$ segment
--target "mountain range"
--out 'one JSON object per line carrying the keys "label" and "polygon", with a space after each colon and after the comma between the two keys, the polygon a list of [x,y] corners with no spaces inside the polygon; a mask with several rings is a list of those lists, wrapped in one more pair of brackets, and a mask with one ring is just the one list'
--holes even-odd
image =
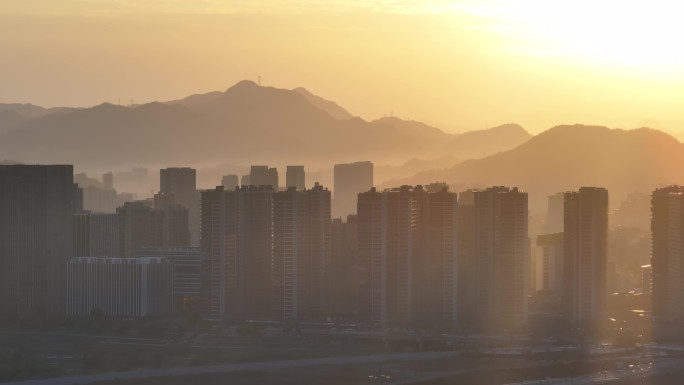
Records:
{"label": "mountain range", "polygon": [[186,165],[198,167],[204,184],[213,185],[225,172],[244,173],[249,164],[306,164],[311,177],[328,185],[332,183],[331,166],[335,163],[370,160],[376,163],[376,183],[382,187],[445,181],[454,191],[498,185],[517,186],[530,193],[531,208],[543,210],[546,196],[561,191],[574,190],[582,186],[608,187],[613,202],[618,203],[632,192],[649,192],[659,185],[684,182],[684,145],[667,133],[647,128],[626,130],[584,125],[563,125],[554,127],[533,137],[520,126],[513,124],[459,134],[451,134],[420,122],[389,117],[367,122],[336,104],[301,88],[291,90],[260,86],[250,81],[242,81],[224,91],[194,95],[178,100],[133,106],[103,104],[90,108],[45,108],[23,104],[0,104],[0,158],[25,163],[70,163],[96,170],[122,169],[133,166],[161,167]]}
{"label": "mountain range", "polygon": [[371,159],[378,164],[401,164],[410,159],[437,159],[448,156],[460,159],[476,158],[512,148],[528,140],[532,136],[520,126],[512,124],[461,134],[451,134],[419,122],[390,118],[368,121],[354,116],[335,103],[317,96],[302,88],[291,90],[260,86],[250,81],[242,81],[223,92],[212,92],[163,103],[157,102],[135,106],[122,106],[105,103],[91,108],[46,110],[36,106],[16,105],[2,105],[1,111],[9,111],[4,119],[0,119],[0,156],[22,162],[47,163],[69,163],[102,169],[145,165],[155,167],[179,165],[208,166],[224,163],[239,164],[302,164],[322,167],[337,163]]}
{"label": "mountain range", "polygon": [[537,135],[528,141],[512,149],[478,159],[467,160],[448,168],[420,172],[411,177],[384,182],[385,187],[407,184],[424,184],[436,181],[444,181],[457,191],[468,188],[479,188],[495,185],[517,186],[530,193],[531,204],[534,209],[544,210],[546,196],[563,191],[576,190],[582,186],[598,186],[608,188],[612,203],[618,203],[634,192],[650,192],[658,186],[684,183],[684,145],[668,134],[648,128],[630,130],[614,129],[598,126],[576,125],[562,125],[550,129]]}

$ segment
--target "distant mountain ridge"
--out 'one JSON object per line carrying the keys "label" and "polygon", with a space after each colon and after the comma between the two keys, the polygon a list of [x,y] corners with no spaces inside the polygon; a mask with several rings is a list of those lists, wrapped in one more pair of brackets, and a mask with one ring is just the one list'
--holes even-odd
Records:
{"label": "distant mountain ridge", "polygon": [[5,112],[10,111],[18,115],[30,118],[43,116],[49,113],[51,111],[45,108],[28,103],[24,104],[17,103],[5,104],[0,103],[0,112]]}
{"label": "distant mountain ridge", "polygon": [[312,104],[318,108],[328,113],[332,117],[336,119],[345,120],[355,117],[346,110],[338,105],[334,102],[329,100],[324,99],[318,96],[313,94],[304,88],[298,87],[293,90],[299,93],[303,96]]}
{"label": "distant mountain ridge", "polygon": [[661,185],[675,183],[684,184],[684,145],[668,134],[648,128],[630,130],[612,129],[600,126],[565,125],[555,127],[541,133],[524,143],[511,150],[495,154],[479,159],[468,160],[449,168],[420,172],[412,177],[386,182],[385,186],[404,184],[423,184],[438,180],[445,181],[457,190],[467,188],[497,185],[517,186],[529,192],[540,206],[545,204],[546,196],[558,192],[574,190],[582,186],[596,186],[607,187],[612,198],[619,201],[632,192],[640,191],[649,192]]}
{"label": "distant mountain ridge", "polygon": [[48,109],[28,103],[26,104],[15,103],[7,104],[0,103],[0,134],[6,132],[10,131],[16,127],[29,120],[42,117],[50,114],[63,112],[71,109],[59,107]]}
{"label": "distant mountain ridge", "polygon": [[91,108],[62,110],[16,121],[4,126],[0,118],[0,156],[26,162],[87,164],[92,168],[128,167],[138,165],[163,166],[168,164],[207,165],[226,163],[239,164],[259,163],[323,165],[369,159],[379,164],[401,164],[412,158],[435,159],[446,156],[462,159],[478,157],[510,149],[528,140],[532,136],[519,126],[512,125],[460,134],[450,134],[418,122],[389,118],[368,122],[351,114],[336,104],[302,89],[289,90],[260,86],[251,81],[242,81],[222,92],[211,92],[164,103],[157,102],[134,106],[122,106],[105,103]]}
{"label": "distant mountain ridge", "polygon": [[416,159],[412,159],[399,166],[375,165],[374,170],[374,178],[376,184],[382,184],[390,180],[405,177],[408,175],[413,175],[422,171],[447,168],[451,167],[460,162],[461,161],[452,156],[448,155],[440,158],[430,160]]}

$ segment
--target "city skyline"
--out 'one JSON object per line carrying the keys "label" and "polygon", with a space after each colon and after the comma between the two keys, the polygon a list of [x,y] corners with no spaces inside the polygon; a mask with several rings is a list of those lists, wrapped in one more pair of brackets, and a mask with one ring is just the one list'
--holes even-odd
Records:
{"label": "city skyline", "polygon": [[[383,338],[385,349],[402,349],[417,343],[417,350],[454,348],[452,339],[483,341],[525,336],[523,340],[551,346],[549,339],[567,338],[579,344],[597,344],[609,338],[619,345],[624,341],[675,341],[682,333],[675,325],[680,314],[682,186],[654,190],[650,209],[653,219],[650,231],[655,246],[651,256],[642,254],[629,237],[649,230],[618,224],[609,225],[608,189],[586,186],[549,196],[546,223],[540,223],[528,210],[529,194],[516,187],[496,186],[452,192],[444,182],[379,190],[358,184],[357,174],[372,179],[372,162],[359,162],[341,165],[335,186],[349,195],[355,190],[357,210],[342,219],[331,216],[335,193],[320,185],[299,190],[294,180],[303,181],[307,170],[300,166],[290,168],[290,186],[279,186],[275,169],[260,165],[253,166],[248,178],[262,184],[196,189],[194,168],[161,168],[159,192],[153,198],[123,201],[113,214],[83,210],[83,195],[70,166],[38,165],[0,165],[0,229],[0,269],[4,275],[2,324],[24,325],[40,318],[56,326],[66,322],[118,324],[131,321],[166,325],[202,323],[213,326],[207,335],[219,340],[254,334],[259,339],[263,328],[274,328],[286,338],[320,335],[330,338],[340,326],[357,350],[361,339]],[[182,189],[199,201],[200,247],[191,246],[189,210],[173,199]],[[102,176],[104,188],[116,189],[117,180],[106,173]],[[44,221],[53,227],[48,234],[35,221]],[[85,175],[77,176],[82,183],[94,183]],[[655,309],[651,319],[651,292]]]}
{"label": "city skyline", "polygon": [[550,384],[679,385],[684,382],[684,122],[681,108],[684,92],[683,6],[671,1],[403,0],[0,0],[0,384],[231,385],[312,384],[496,385],[541,383]]}

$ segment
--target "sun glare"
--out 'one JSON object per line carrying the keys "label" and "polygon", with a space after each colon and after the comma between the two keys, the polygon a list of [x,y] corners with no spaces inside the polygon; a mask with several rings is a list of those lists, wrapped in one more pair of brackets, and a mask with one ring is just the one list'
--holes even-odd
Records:
{"label": "sun glare", "polygon": [[581,0],[569,2],[557,2],[538,0],[523,0],[514,2],[487,2],[489,23],[509,41],[508,50],[520,53],[546,57],[575,60],[589,65],[630,68],[651,71],[680,71],[684,62],[684,50],[680,42],[684,32],[684,24],[680,20],[684,4],[672,1],[601,1]]}

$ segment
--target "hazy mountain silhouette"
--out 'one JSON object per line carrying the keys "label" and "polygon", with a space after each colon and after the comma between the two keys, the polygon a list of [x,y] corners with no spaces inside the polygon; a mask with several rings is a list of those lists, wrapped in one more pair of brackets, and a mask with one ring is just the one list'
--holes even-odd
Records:
{"label": "hazy mountain silhouette", "polygon": [[75,110],[60,114],[51,114],[25,122],[13,131],[0,136],[0,152],[3,156],[33,163],[67,163],[123,166],[153,161],[162,153],[169,154],[176,150],[178,158],[183,158],[183,153],[179,150],[184,147],[191,149],[193,136],[188,134],[196,124],[195,114],[181,106],[171,106],[155,103],[132,108],[105,103],[92,108]]}
{"label": "hazy mountain silhouette", "polygon": [[334,102],[329,100],[324,99],[318,96],[313,94],[304,88],[298,87],[293,90],[297,92],[303,96],[312,104],[316,107],[328,113],[332,117],[336,119],[345,120],[355,117],[346,110],[338,105]]}
{"label": "hazy mountain silhouette", "polygon": [[419,172],[434,169],[441,169],[451,167],[460,162],[458,159],[450,155],[448,155],[437,159],[428,160],[416,159],[412,159],[399,166],[376,165],[374,168],[374,178],[376,184],[381,184],[389,180],[403,178],[409,175],[413,175]]}
{"label": "hazy mountain silhouette", "polygon": [[449,155],[461,159],[485,155],[511,148],[529,139],[530,135],[518,126],[505,126],[458,135],[449,134],[421,123],[390,118],[369,123],[359,118],[340,120],[330,115],[330,104],[324,111],[313,103],[299,91],[262,87],[250,81],[242,81],[225,91],[191,96],[182,100],[125,107],[106,103],[91,108],[66,110],[59,113],[51,113],[14,123],[12,131],[0,135],[0,156],[29,162],[86,164],[90,167],[125,167],[131,165],[213,165],[223,163],[277,163],[319,165],[367,159],[386,164],[400,164],[411,158],[433,159]]}
{"label": "hazy mountain silhouette", "polygon": [[668,134],[648,128],[631,130],[611,129],[605,127],[577,125],[553,127],[513,149],[480,159],[466,161],[447,169],[421,172],[410,178],[386,182],[386,186],[393,185],[427,183],[437,180],[449,183],[457,189],[495,185],[518,186],[529,192],[536,201],[537,206],[545,204],[546,196],[558,192],[576,189],[581,186],[600,186],[609,188],[612,200],[618,202],[633,191],[650,191],[659,185],[671,183],[684,183],[684,145]]}
{"label": "hazy mountain silhouette", "polygon": [[479,131],[469,131],[455,137],[447,146],[458,149],[456,156],[462,159],[475,159],[484,157],[488,155],[511,149],[520,144],[527,142],[532,136],[523,128],[516,124],[504,124],[487,130]]}
{"label": "hazy mountain silhouette", "polygon": [[60,107],[46,108],[34,105],[29,103],[25,104],[15,103],[10,104],[6,104],[0,103],[0,112],[11,111],[20,115],[27,118],[36,118],[48,115],[48,114],[61,113],[68,111],[74,110],[77,108],[65,107]]}
{"label": "hazy mountain silhouette", "polygon": [[5,112],[10,111],[15,113],[21,116],[28,118],[40,117],[48,114],[51,111],[42,107],[31,104],[19,104],[21,103],[4,104],[0,103],[0,112]]}
{"label": "hazy mountain silhouette", "polygon": [[61,107],[48,109],[31,104],[18,104],[20,103],[4,104],[0,103],[0,133],[11,131],[23,123],[34,118],[38,118],[52,113],[63,112],[70,109]]}
{"label": "hazy mountain silhouette", "polygon": [[191,109],[195,108],[199,106],[200,107],[204,104],[209,102],[221,96],[224,93],[217,91],[204,94],[197,94],[189,96],[183,99],[166,102],[166,104],[177,104],[182,105]]}
{"label": "hazy mountain silhouette", "polygon": [[0,110],[0,133],[9,131],[13,129],[17,125],[29,119],[15,111],[10,109]]}

